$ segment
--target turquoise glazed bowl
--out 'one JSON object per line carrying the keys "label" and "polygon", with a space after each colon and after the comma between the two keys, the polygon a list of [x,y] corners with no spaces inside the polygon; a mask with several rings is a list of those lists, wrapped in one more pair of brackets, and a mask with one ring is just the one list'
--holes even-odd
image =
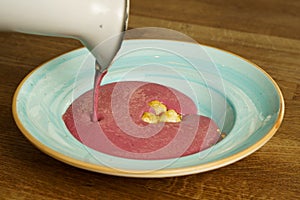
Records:
{"label": "turquoise glazed bowl", "polygon": [[103,84],[120,81],[134,80],[158,83],[175,88],[192,98],[198,108],[199,114],[208,116],[215,121],[226,135],[224,139],[210,148],[199,153],[175,159],[157,160],[138,160],[116,157],[93,150],[79,142],[70,134],[62,120],[62,116],[70,104],[79,96],[92,88],[94,73],[94,59],[85,47],[60,56],[38,67],[23,80],[16,91],[13,101],[13,114],[17,125],[27,139],[43,152],[65,163],[91,171],[107,174],[130,177],[164,177],[179,176],[198,173],[216,169],[233,163],[253,153],[271,139],[281,124],[284,113],[284,102],[282,94],[278,86],[270,76],[256,65],[234,54],[210,47],[198,44],[167,40],[125,40],[117,57],[104,80]]}

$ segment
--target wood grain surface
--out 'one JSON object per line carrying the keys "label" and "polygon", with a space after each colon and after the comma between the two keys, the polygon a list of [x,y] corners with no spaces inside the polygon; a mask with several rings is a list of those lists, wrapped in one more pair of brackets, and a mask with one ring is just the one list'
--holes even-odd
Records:
{"label": "wood grain surface", "polygon": [[37,66],[50,59],[81,46],[80,42],[70,39],[38,36],[15,33],[0,33],[0,199],[140,199],[300,199],[300,77],[300,0],[294,0],[163,0],[131,0],[131,6],[129,28],[148,27],[163,27],[179,31],[188,35],[200,43],[220,48],[237,54],[257,64],[272,76],[279,85],[284,95],[286,106],[286,111],[283,124],[273,138],[264,146],[253,154],[240,161],[228,166],[213,171],[189,176],[158,179],[139,179],[110,176],[91,172],[79,169],[60,162],[42,153],[26,140],[15,124],[11,112],[13,94],[20,81],[32,70]]}

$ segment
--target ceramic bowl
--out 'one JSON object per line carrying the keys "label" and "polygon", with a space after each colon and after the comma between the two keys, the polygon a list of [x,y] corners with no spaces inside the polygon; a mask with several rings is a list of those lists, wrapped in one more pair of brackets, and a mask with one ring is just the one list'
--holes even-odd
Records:
{"label": "ceramic bowl", "polygon": [[281,124],[284,113],[284,102],[280,89],[271,77],[256,65],[234,54],[214,48],[197,44],[167,40],[126,40],[123,44],[121,50],[104,80],[103,84],[119,81],[136,80],[158,83],[175,88],[192,98],[199,110],[199,114],[211,117],[227,135],[224,139],[208,149],[199,153],[175,159],[157,160],[138,160],[121,158],[102,153],[89,148],[79,142],[69,133],[62,119],[63,114],[71,103],[79,96],[92,88],[94,73],[94,59],[85,48],[78,49],[60,56],[38,67],[23,80],[16,91],[13,101],[13,114],[17,125],[24,135],[39,149],[49,155],[65,163],[88,170],[106,174],[131,177],[165,177],[178,176],[198,173],[216,169],[233,163],[251,154],[264,145],[275,133]]}

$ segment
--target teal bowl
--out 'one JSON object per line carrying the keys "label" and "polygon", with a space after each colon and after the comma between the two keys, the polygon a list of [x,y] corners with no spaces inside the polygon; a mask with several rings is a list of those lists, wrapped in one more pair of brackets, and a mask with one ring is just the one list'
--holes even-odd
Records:
{"label": "teal bowl", "polygon": [[17,125],[27,139],[43,152],[63,162],[83,169],[106,174],[130,177],[166,177],[179,176],[204,172],[216,169],[233,163],[251,154],[264,145],[277,131],[283,119],[284,113],[284,102],[282,94],[278,86],[270,76],[256,65],[234,54],[214,48],[198,44],[167,40],[125,40],[119,53],[102,84],[120,81],[131,81],[129,80],[152,82],[175,88],[190,97],[195,103],[198,109],[198,114],[208,116],[216,122],[226,137],[210,148],[195,154],[174,159],[156,160],[141,160],[121,158],[98,152],[84,145],[78,141],[70,134],[63,121],[62,116],[70,104],[79,96],[93,87],[94,67],[95,60],[85,48],[78,49],[60,56],[38,67],[23,80],[17,89],[13,101],[13,114]]}

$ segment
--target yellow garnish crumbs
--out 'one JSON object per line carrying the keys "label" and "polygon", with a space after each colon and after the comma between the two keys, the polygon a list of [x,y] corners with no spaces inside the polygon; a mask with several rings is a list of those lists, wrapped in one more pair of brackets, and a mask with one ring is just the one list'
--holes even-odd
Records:
{"label": "yellow garnish crumbs", "polygon": [[167,108],[164,104],[157,100],[155,100],[148,103],[148,105],[152,108],[154,109],[156,115],[159,115],[167,111]]}
{"label": "yellow garnish crumbs", "polygon": [[159,118],[161,118],[153,113],[147,112],[145,112],[142,117],[142,119],[144,122],[151,123],[157,123],[159,122]]}
{"label": "yellow garnish crumbs", "polygon": [[142,117],[142,120],[145,122],[153,124],[155,123],[164,122],[172,122],[174,123],[179,122],[182,120],[182,116],[172,109],[168,110],[166,106],[161,102],[157,100],[156,100],[149,102],[149,104],[148,105],[153,109],[155,113],[147,112],[144,113]]}

